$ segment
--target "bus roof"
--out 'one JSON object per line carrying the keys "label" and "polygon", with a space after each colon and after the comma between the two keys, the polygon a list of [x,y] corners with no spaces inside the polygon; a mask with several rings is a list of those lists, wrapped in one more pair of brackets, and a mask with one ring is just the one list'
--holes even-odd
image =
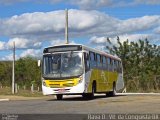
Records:
{"label": "bus roof", "polygon": [[56,45],[44,48],[44,50],[48,48],[60,47],[65,46],[81,46],[82,48],[82,50],[90,51],[93,52],[104,55],[104,56],[109,57],[114,59],[119,60],[121,61],[122,60],[118,57],[110,54],[103,51],[98,50],[94,48],[91,48],[87,46],[80,44],[58,44],[60,45]]}

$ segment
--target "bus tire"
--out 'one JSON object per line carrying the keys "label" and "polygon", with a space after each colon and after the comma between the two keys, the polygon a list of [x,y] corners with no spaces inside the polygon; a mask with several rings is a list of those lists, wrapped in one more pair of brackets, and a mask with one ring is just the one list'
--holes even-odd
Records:
{"label": "bus tire", "polygon": [[83,93],[82,95],[84,99],[93,99],[94,97],[94,95],[96,91],[96,82],[93,82],[92,87],[92,92],[90,93]]}
{"label": "bus tire", "polygon": [[114,81],[113,86],[113,90],[109,92],[106,93],[106,96],[109,97],[114,97],[116,94],[116,85]]}
{"label": "bus tire", "polygon": [[56,95],[57,99],[58,100],[62,100],[63,96],[62,94],[58,94]]}
{"label": "bus tire", "polygon": [[82,96],[84,99],[88,99],[88,93],[83,93]]}
{"label": "bus tire", "polygon": [[92,91],[89,95],[89,98],[92,99],[94,98],[94,95],[96,91],[96,84],[95,80],[92,84]]}

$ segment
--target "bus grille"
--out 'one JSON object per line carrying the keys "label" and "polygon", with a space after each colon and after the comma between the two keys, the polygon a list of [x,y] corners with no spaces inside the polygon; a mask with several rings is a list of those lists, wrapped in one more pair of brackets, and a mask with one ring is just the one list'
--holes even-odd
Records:
{"label": "bus grille", "polygon": [[77,83],[77,80],[73,79],[75,80],[53,80],[55,81],[51,80],[46,80],[46,85],[51,88],[59,88],[68,87],[72,87],[76,85],[77,85],[78,81]]}

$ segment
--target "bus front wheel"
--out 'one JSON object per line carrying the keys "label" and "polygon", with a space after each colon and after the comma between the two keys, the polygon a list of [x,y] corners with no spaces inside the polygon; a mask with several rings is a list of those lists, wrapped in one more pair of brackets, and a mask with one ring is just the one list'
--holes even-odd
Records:
{"label": "bus front wheel", "polygon": [[92,87],[92,93],[90,95],[91,99],[95,98],[94,97],[94,95],[96,91],[96,82],[93,82]]}
{"label": "bus front wheel", "polygon": [[93,82],[92,87],[92,92],[90,93],[84,93],[82,94],[83,98],[88,99],[93,99],[94,97],[94,95],[96,91],[96,82]]}
{"label": "bus front wheel", "polygon": [[58,94],[56,95],[57,99],[58,100],[62,100],[63,96],[62,94]]}

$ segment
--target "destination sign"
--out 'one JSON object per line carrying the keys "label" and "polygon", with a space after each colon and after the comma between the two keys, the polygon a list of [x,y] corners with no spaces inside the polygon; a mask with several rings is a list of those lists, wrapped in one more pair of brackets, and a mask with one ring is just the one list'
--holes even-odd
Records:
{"label": "destination sign", "polygon": [[82,46],[78,45],[73,45],[69,46],[57,46],[46,48],[44,49],[44,53],[49,53],[58,52],[71,51],[77,51],[82,50]]}

